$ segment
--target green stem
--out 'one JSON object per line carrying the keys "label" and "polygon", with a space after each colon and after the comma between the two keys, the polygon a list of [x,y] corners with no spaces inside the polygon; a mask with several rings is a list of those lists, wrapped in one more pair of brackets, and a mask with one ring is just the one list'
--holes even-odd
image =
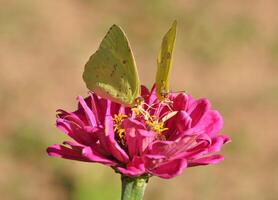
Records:
{"label": "green stem", "polygon": [[133,178],[122,175],[121,177],[122,183],[122,187],[121,200],[142,200],[143,198],[144,192],[147,185],[148,179],[149,178],[145,176],[137,177]]}

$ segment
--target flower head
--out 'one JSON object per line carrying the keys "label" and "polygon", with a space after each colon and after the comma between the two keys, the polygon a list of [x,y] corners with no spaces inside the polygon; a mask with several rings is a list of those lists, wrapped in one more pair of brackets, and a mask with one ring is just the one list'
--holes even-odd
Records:
{"label": "flower head", "polygon": [[142,100],[138,101],[138,105],[134,108],[130,108],[100,97],[93,93],[86,98],[78,97],[78,109],[74,112],[67,112],[63,110],[58,110],[57,121],[57,127],[74,140],[72,141],[66,141],[61,145],[55,145],[48,147],[47,151],[49,155],[74,160],[100,163],[111,167],[117,171],[127,176],[135,177],[143,175],[154,175],[163,178],[171,178],[180,174],[186,168],[201,165],[216,164],[224,159],[223,155],[213,154],[220,150],[222,145],[230,141],[230,137],[218,134],[223,126],[223,121],[221,115],[216,111],[211,108],[210,102],[206,99],[200,99],[196,100],[183,92],[177,93],[169,93],[167,100],[161,101],[156,97],[155,86],[150,92],[146,87],[142,86],[141,91]]}

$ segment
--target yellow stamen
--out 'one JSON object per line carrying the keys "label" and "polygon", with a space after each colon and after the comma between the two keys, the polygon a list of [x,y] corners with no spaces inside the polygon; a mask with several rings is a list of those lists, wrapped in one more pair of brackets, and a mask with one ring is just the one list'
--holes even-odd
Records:
{"label": "yellow stamen", "polygon": [[[162,133],[168,130],[169,129],[165,127],[165,122],[172,117],[178,113],[174,112],[170,109],[172,112],[169,113],[161,119],[160,120],[159,116],[154,115],[150,115],[149,108],[151,107],[147,105],[148,109],[144,110],[143,103],[138,101],[137,105],[132,108],[131,109],[137,118],[143,119],[147,125],[149,130],[151,130],[157,133],[157,138],[161,140],[165,140],[166,138],[164,134]],[[126,147],[125,129],[123,129],[122,124],[125,118],[129,117],[128,116],[124,114],[120,113],[119,114],[115,114],[113,118],[114,122],[114,130],[116,139],[118,143]]]}
{"label": "yellow stamen", "polygon": [[116,137],[119,143],[123,145],[125,145],[125,131],[122,127],[122,123],[124,119],[128,117],[127,115],[120,113],[117,115],[115,114],[113,118],[114,122],[114,132],[116,133]]}
{"label": "yellow stamen", "polygon": [[[149,130],[151,130],[157,133],[158,138],[165,138],[162,133],[163,132],[167,130],[169,129],[167,128],[165,128],[164,125],[165,121],[168,121],[164,119],[162,120],[160,120],[158,116],[154,115],[151,116],[149,112],[150,108],[152,108],[153,107],[146,105],[148,104],[140,103],[138,105],[132,108],[132,111],[135,113],[136,117],[140,117],[142,116],[148,126]],[[146,111],[143,107],[143,105],[145,105],[147,106],[147,110]],[[174,115],[169,115],[169,119],[170,118]]]}

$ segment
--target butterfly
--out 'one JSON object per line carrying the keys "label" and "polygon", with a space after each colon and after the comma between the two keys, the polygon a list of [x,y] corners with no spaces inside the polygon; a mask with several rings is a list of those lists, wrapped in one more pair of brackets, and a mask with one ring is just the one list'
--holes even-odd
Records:
{"label": "butterfly", "polygon": [[[85,82],[88,89],[94,92],[99,96],[124,105],[126,106],[133,107],[137,104],[140,104],[140,82],[134,57],[128,40],[123,30],[118,25],[113,25],[109,30],[102,41],[98,49],[89,59],[85,66],[83,74],[83,79]],[[158,66],[156,80],[157,96],[162,100],[169,91],[169,75],[171,64],[171,60],[176,32],[176,20],[165,36],[164,36],[157,60]]]}
{"label": "butterfly", "polygon": [[86,63],[83,75],[83,79],[85,82],[88,89],[96,93],[97,95],[115,102],[131,107],[136,103],[136,99],[140,96],[140,83],[136,65],[132,51],[128,40],[125,34],[121,28],[117,25],[113,25],[109,30],[102,41],[97,51],[90,57],[88,62]]}
{"label": "butterfly", "polygon": [[175,42],[176,34],[177,21],[174,21],[171,27],[168,31],[164,36],[162,42],[157,59],[157,69],[155,85],[156,85],[156,94],[161,101],[166,100],[169,92],[169,78],[172,60],[173,49],[174,47]]}

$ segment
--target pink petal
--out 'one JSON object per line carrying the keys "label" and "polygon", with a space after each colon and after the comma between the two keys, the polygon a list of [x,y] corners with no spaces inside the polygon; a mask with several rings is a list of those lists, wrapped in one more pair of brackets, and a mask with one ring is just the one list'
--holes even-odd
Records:
{"label": "pink petal", "polygon": [[223,120],[221,116],[217,111],[211,110],[205,114],[203,118],[196,126],[194,130],[195,130],[195,132],[208,134],[211,137],[213,137],[222,129],[223,125]]}
{"label": "pink petal", "polygon": [[138,121],[137,120],[127,119],[125,121],[124,119],[123,126],[124,127],[126,134],[126,140],[128,148],[129,155],[132,157],[135,155],[137,155],[142,154],[142,153],[146,148],[150,142],[152,142],[155,136],[155,134],[151,131],[146,131],[144,125]]}
{"label": "pink petal", "polygon": [[113,161],[100,154],[99,152],[95,151],[94,151],[92,147],[85,147],[82,151],[82,155],[89,160],[93,162],[98,162],[106,165],[113,166],[117,164]]}
{"label": "pink petal", "polygon": [[64,119],[58,118],[56,121],[56,127],[59,129],[63,132],[67,134],[69,134],[71,130],[71,128],[68,122],[67,123]]}
{"label": "pink petal", "polygon": [[128,148],[128,152],[131,157],[136,156],[134,155],[138,155],[139,151],[137,143],[136,130],[135,128],[129,128],[128,130],[127,128],[126,135],[126,140]]}
{"label": "pink petal", "polygon": [[209,153],[208,149],[210,146],[211,142],[211,138],[210,138],[205,134],[204,134],[197,136],[194,145],[191,145],[191,147],[187,149],[186,153],[184,155],[185,158],[190,159],[194,158],[199,157],[208,153]]}
{"label": "pink petal", "polygon": [[141,95],[143,98],[147,98],[150,94],[150,92],[145,86],[141,85]]}
{"label": "pink petal", "polygon": [[145,152],[146,155],[162,155],[168,157],[165,155],[168,155],[168,151],[170,151],[171,147],[176,143],[173,141],[163,141],[157,140],[155,141],[151,144],[149,145],[147,150]]}
{"label": "pink petal", "polygon": [[191,118],[192,118],[192,122],[191,126],[193,127],[200,122],[202,118],[205,114],[210,108],[210,104],[208,100],[206,99],[200,99],[196,101],[189,107],[189,108],[188,112]]}
{"label": "pink petal", "polygon": [[219,135],[212,139],[212,143],[208,150],[209,153],[212,153],[220,151],[222,146],[226,143],[231,141],[230,137],[223,135]]}
{"label": "pink petal", "polygon": [[120,146],[116,141],[114,136],[113,123],[113,118],[110,116],[106,116],[105,121],[105,132],[104,143],[114,157],[116,158],[121,162],[125,163],[129,162],[129,158],[127,154]]}
{"label": "pink petal", "polygon": [[186,137],[182,138],[177,139],[179,140],[173,141],[156,141],[151,144],[153,145],[149,145],[148,151],[145,152],[146,157],[147,156],[152,155],[157,155],[164,156],[169,160],[171,160],[183,157],[187,152],[187,150],[192,144],[195,140],[194,137]]}
{"label": "pink petal", "polygon": [[82,152],[82,150],[85,146],[73,141],[64,141],[63,144],[66,145],[70,146],[72,150],[76,151],[77,152]]}
{"label": "pink petal", "polygon": [[104,124],[105,119],[107,115],[111,115],[110,113],[110,109],[111,101],[106,99],[100,98],[98,100],[98,116],[101,124]]}
{"label": "pink petal", "polygon": [[99,102],[98,98],[94,93],[90,93],[90,97],[91,103],[90,101],[91,105],[91,109],[95,117],[96,122],[99,126],[100,123],[100,120],[99,115],[100,111],[97,109],[100,109],[98,103]]}
{"label": "pink petal", "polygon": [[72,138],[80,144],[89,145],[93,144],[96,140],[94,133],[95,130],[94,129],[90,130],[93,132],[88,132],[82,128],[85,128],[81,126],[80,126],[74,122],[63,119],[57,119],[57,127]]}
{"label": "pink petal", "polygon": [[188,113],[184,111],[180,111],[177,115],[176,122],[176,126],[179,132],[183,132],[190,128],[191,126],[192,119],[191,118],[188,114]]}
{"label": "pink petal", "polygon": [[158,176],[162,178],[168,179],[172,178],[181,174],[183,170],[187,167],[187,163],[185,159],[175,159],[177,160],[173,160],[164,164],[159,165],[157,168],[151,169],[146,169],[152,174]]}
{"label": "pink petal", "polygon": [[66,114],[66,112],[61,110],[57,110],[58,114],[57,112],[57,119],[64,119],[66,121],[71,121],[75,123],[80,126],[85,126],[86,124],[84,122],[84,116],[81,114],[80,113],[79,109],[78,112],[79,112],[77,115],[77,111],[70,113]]}
{"label": "pink petal", "polygon": [[121,105],[117,103],[113,102],[111,102],[110,111],[110,115],[113,116],[116,114],[119,114],[119,111],[121,107]]}
{"label": "pink petal", "polygon": [[186,160],[190,160],[191,158],[191,160],[195,158],[199,158],[199,157],[204,155],[208,153],[208,152],[207,148],[196,148],[196,149],[185,152],[185,155],[184,153],[183,158],[188,159]]}
{"label": "pink petal", "polygon": [[144,164],[141,158],[137,156],[135,156],[134,158],[133,156],[132,162],[128,163],[126,167],[117,167],[117,168],[121,173],[126,175],[129,176],[134,176],[132,177],[143,175],[145,173],[146,173]]}
{"label": "pink petal", "polygon": [[156,89],[155,85],[154,85],[151,90],[150,95],[147,102],[146,103],[150,105],[150,106],[156,103],[157,101],[158,103],[158,99],[156,95]]}
{"label": "pink petal", "polygon": [[188,105],[188,96],[184,93],[179,93],[174,99],[173,106],[174,110],[183,110],[185,111],[187,109]]}
{"label": "pink petal", "polygon": [[92,126],[96,126],[97,123],[93,113],[91,109],[88,106],[83,98],[84,97],[78,96],[77,99],[79,102],[85,114],[88,124]]}
{"label": "pink petal", "polygon": [[90,161],[82,156],[81,152],[76,151],[70,148],[66,147],[62,145],[55,144],[47,148],[47,151],[48,155],[56,157],[59,157],[67,159],[74,160],[90,162]]}
{"label": "pink petal", "polygon": [[156,134],[155,132],[143,130],[144,129],[138,129],[137,132],[138,148],[140,155],[144,154],[143,153],[152,142],[154,141]]}
{"label": "pink petal", "polygon": [[146,129],[145,125],[140,122],[140,121],[128,118],[124,120],[122,124],[124,128],[128,130],[128,129],[132,128],[139,129]]}
{"label": "pink petal", "polygon": [[224,160],[224,156],[220,155],[213,155],[211,156],[205,157],[193,160],[189,162],[189,167],[193,167],[196,166],[201,165],[216,164]]}

